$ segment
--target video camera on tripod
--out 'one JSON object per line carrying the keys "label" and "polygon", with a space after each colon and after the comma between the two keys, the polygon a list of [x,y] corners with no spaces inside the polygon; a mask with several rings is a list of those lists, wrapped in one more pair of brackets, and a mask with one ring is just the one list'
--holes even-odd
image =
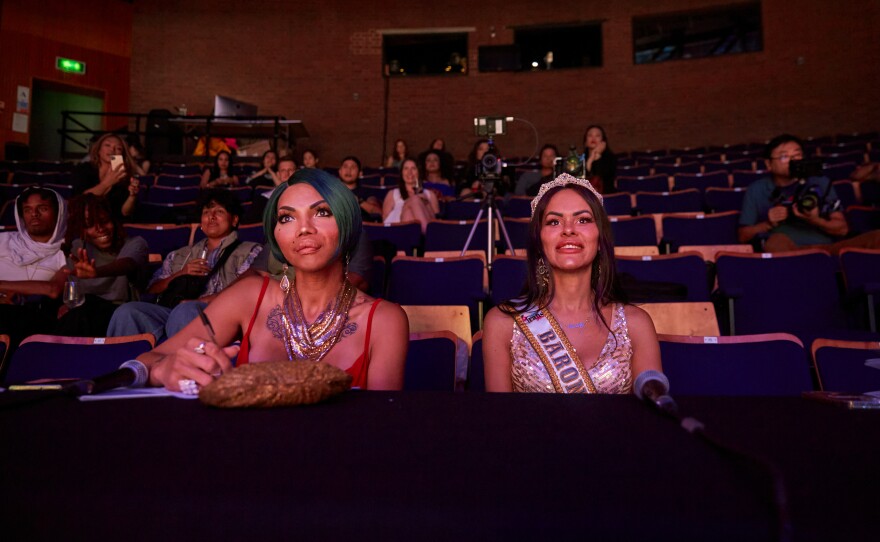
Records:
{"label": "video camera on tripod", "polygon": [[493,136],[506,134],[506,124],[508,120],[513,120],[512,117],[474,117],[475,135],[487,138],[488,148],[481,159],[475,166],[477,179],[481,184],[483,193],[488,194],[494,193],[500,184],[509,184],[509,179],[505,179],[502,173],[505,163],[500,159]]}

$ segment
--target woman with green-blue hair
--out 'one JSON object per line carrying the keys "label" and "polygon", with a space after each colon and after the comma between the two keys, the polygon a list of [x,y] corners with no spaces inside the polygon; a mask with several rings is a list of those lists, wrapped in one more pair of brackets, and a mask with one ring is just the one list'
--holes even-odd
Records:
{"label": "woman with green-blue hair", "polygon": [[[237,355],[237,365],[253,362],[283,360],[325,362],[351,374],[353,387],[372,389],[400,389],[403,384],[403,373],[408,341],[408,323],[405,313],[398,305],[372,298],[354,288],[346,277],[346,264],[357,243],[361,229],[360,208],[354,195],[339,179],[319,169],[302,169],[275,189],[268,201],[263,222],[270,250],[286,269],[280,281],[265,277],[247,277],[227,288],[204,310],[214,329],[213,341],[202,322],[196,320],[154,350],[139,357],[150,369],[150,384],[193,394],[231,368],[231,358]],[[241,346],[226,346],[240,338]]]}

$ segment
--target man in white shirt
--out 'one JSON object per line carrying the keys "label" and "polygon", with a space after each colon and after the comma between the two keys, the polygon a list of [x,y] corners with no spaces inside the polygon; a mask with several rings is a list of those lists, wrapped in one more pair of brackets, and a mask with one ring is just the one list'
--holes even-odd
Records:
{"label": "man in white shirt", "polygon": [[67,274],[64,269],[66,259],[61,247],[66,231],[67,211],[64,199],[56,192],[48,188],[32,187],[22,192],[16,200],[15,218],[18,231],[0,233],[0,334],[9,334],[13,348],[25,336],[46,331],[53,322],[58,304],[55,300],[60,296]]}

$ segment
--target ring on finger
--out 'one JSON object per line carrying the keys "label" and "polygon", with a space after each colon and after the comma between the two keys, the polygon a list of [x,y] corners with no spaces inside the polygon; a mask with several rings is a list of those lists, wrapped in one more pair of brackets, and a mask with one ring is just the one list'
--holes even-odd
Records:
{"label": "ring on finger", "polygon": [[194,350],[195,353],[202,355],[206,354],[205,346],[205,342],[201,342]]}
{"label": "ring on finger", "polygon": [[182,393],[188,395],[198,395],[200,390],[199,384],[195,381],[191,379],[182,379],[177,382]]}

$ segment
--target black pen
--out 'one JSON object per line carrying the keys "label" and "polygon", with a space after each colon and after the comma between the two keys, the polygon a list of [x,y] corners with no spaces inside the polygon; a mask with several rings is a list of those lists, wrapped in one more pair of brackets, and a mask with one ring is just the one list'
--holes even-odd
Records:
{"label": "black pen", "polygon": [[215,334],[212,326],[201,305],[198,305],[197,308],[200,318],[208,333],[210,341],[216,344]]}
{"label": "black pen", "polygon": [[[197,305],[197,309],[201,320],[209,336],[210,341],[217,345],[215,334],[212,326],[201,305]],[[221,375],[221,373],[215,373],[211,375],[215,378],[219,378]]]}

